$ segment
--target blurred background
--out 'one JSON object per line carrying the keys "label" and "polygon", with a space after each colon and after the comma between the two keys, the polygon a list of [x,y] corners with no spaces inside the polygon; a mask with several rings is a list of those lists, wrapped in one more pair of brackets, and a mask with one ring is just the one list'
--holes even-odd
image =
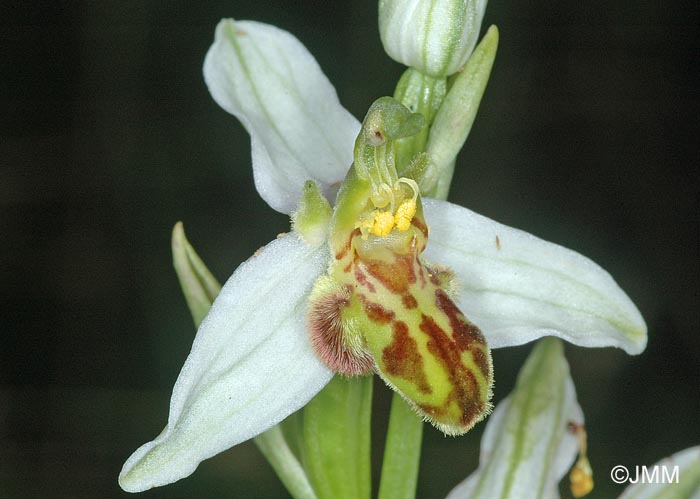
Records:
{"label": "blurred background", "polygon": [[[181,219],[193,244],[218,278],[223,282],[244,259],[288,226],[288,220],[261,201],[253,187],[248,136],[236,120],[214,105],[204,85],[200,69],[219,18],[232,16],[272,23],[294,33],[316,57],[348,109],[360,120],[375,97],[390,94],[403,68],[383,54],[376,24],[376,2],[278,1],[73,1],[0,3],[0,344],[0,496],[11,498],[76,497],[125,497],[115,481],[123,462],[135,448],[158,434],[167,420],[169,394],[196,332],[171,267],[170,230]],[[613,465],[644,465],[700,442],[700,299],[700,229],[698,147],[700,25],[697,2],[524,1],[491,3],[483,25],[498,24],[501,34],[499,53],[477,120],[458,164],[450,199],[506,224],[515,226],[588,255],[609,271],[640,308],[649,325],[649,347],[633,358],[618,350],[566,348],[587,424],[590,456],[598,484],[593,497],[616,497],[623,488],[608,479]],[[285,491],[253,444],[245,443],[202,464],[192,477],[142,497],[286,497]],[[440,498],[476,467],[483,424],[463,438],[446,438],[429,426],[425,431],[418,498]],[[497,402],[508,394],[531,346],[494,351]],[[375,476],[379,475],[389,396],[383,383],[375,383]]]}

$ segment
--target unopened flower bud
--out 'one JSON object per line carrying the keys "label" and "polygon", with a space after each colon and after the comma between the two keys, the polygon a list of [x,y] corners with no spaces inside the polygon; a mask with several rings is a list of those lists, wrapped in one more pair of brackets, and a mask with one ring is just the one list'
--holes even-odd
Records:
{"label": "unopened flower bud", "polygon": [[486,0],[379,0],[379,27],[382,42],[386,52],[395,60],[434,77],[442,77],[455,73],[465,64],[477,41],[486,5]]}

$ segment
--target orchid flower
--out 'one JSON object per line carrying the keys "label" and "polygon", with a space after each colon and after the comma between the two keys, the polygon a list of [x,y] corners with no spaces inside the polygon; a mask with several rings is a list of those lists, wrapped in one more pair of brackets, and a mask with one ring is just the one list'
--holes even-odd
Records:
{"label": "orchid flower", "polygon": [[[238,118],[250,134],[255,185],[262,198],[275,210],[293,217],[293,231],[273,240],[237,269],[223,287],[198,330],[191,350],[173,389],[167,426],[159,436],[137,449],[125,463],[119,479],[125,491],[141,491],[191,475],[201,461],[266,431],[308,403],[338,372],[347,376],[376,372],[422,416],[447,434],[462,434],[489,412],[492,372],[489,349],[522,344],[544,336],[555,336],[585,347],[615,346],[635,355],[646,345],[646,326],[637,308],[606,271],[580,254],[489,219],[446,201],[422,196],[440,190],[431,166],[448,169],[472,122],[454,125],[455,104],[443,107],[434,118],[426,151],[402,163],[394,153],[401,140],[427,128],[421,115],[413,113],[390,98],[380,99],[370,110],[362,125],[340,105],[336,92],[312,56],[296,38],[279,28],[257,22],[222,20],[204,64],[204,76],[212,96],[221,107]],[[466,64],[475,64],[465,87],[456,82],[447,97],[475,112],[492,64],[497,34],[493,28]],[[341,188],[333,208],[328,202]],[[499,410],[492,419],[505,417]],[[561,390],[571,390],[562,380]],[[444,340],[436,351],[437,338]]]}

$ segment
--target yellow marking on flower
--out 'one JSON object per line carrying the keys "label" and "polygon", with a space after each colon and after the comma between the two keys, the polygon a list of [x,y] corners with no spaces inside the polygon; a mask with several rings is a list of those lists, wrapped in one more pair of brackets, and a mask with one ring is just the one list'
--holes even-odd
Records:
{"label": "yellow marking on flower", "polygon": [[396,213],[395,218],[395,225],[396,229],[403,232],[410,228],[412,219],[416,212],[416,202],[413,200],[404,200],[399,206]]}
{"label": "yellow marking on flower", "polygon": [[[359,228],[365,241],[370,234],[380,237],[388,236],[395,229],[401,232],[405,232],[411,227],[411,223],[416,213],[419,188],[414,180],[406,178],[400,178],[394,184],[392,189],[384,182],[372,193],[371,202],[375,209],[370,212],[362,213],[354,228]],[[402,185],[406,185],[412,190],[412,196],[408,199]],[[387,205],[389,209],[383,210]]]}
{"label": "yellow marking on flower", "polygon": [[592,475],[592,470],[589,462],[587,458],[582,456],[577,461],[570,473],[569,478],[571,483],[570,486],[572,494],[576,499],[584,496],[591,492],[594,486]]}
{"label": "yellow marking on flower", "polygon": [[377,236],[383,237],[389,235],[395,225],[395,218],[390,211],[385,211],[383,212],[374,212],[374,218],[371,233]]}
{"label": "yellow marking on flower", "polygon": [[584,496],[591,492],[594,486],[592,475],[592,469],[586,454],[587,452],[587,434],[584,425],[580,424],[570,423],[569,429],[576,434],[579,446],[579,456],[569,475],[571,493],[576,499]]}

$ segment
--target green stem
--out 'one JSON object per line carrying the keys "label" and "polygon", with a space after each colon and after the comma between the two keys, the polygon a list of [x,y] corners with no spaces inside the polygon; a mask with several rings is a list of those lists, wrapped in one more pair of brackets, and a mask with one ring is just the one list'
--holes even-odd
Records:
{"label": "green stem", "polygon": [[[400,396],[394,392],[392,402],[379,490],[379,499],[410,499],[415,497],[421,450],[423,427],[423,422]],[[403,171],[416,154],[425,150],[431,124],[445,97],[446,91],[446,80],[433,78],[420,73],[414,68],[409,68],[403,75],[396,88],[395,97],[411,110],[422,114],[426,120],[426,126],[417,134],[398,141],[396,145],[397,167]],[[446,190],[442,199],[446,199]]]}
{"label": "green stem", "polygon": [[291,495],[296,499],[316,499],[316,495],[309,481],[303,468],[290,448],[285,438],[280,425],[276,425],[265,432],[254,438],[254,442],[260,451],[270,464]]}
{"label": "green stem", "polygon": [[421,449],[423,422],[402,398],[399,394],[394,393],[393,397],[382,470],[378,499],[409,499],[415,497]]}
{"label": "green stem", "polygon": [[429,137],[429,131],[437,112],[445,97],[447,83],[446,78],[435,78],[421,73],[414,68],[408,68],[401,77],[394,93],[394,97],[410,110],[421,114],[425,119],[425,125],[419,132],[408,137],[397,140],[395,148],[397,169],[400,175],[417,154],[424,151]]}

